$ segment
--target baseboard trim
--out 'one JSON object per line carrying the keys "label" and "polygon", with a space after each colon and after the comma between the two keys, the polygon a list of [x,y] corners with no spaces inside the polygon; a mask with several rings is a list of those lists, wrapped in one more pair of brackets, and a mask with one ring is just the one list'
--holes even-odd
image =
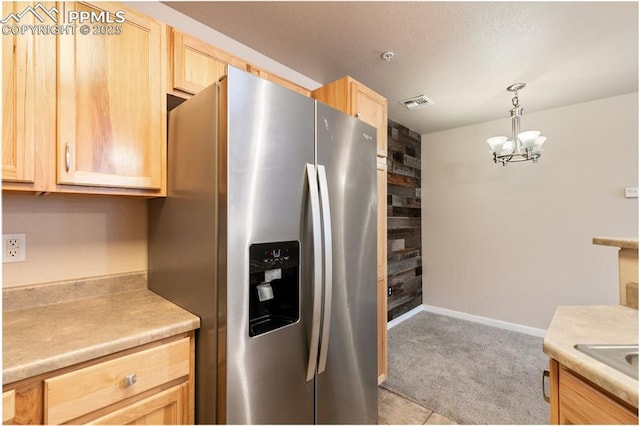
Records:
{"label": "baseboard trim", "polygon": [[546,335],[546,330],[522,325],[518,324],[490,318],[447,309],[424,304],[415,309],[421,308],[424,311],[469,321],[495,327],[512,331],[518,332],[529,335],[542,338]]}
{"label": "baseboard trim", "polygon": [[419,305],[411,310],[395,318],[387,323],[387,329],[390,329],[406,320],[419,313],[420,312],[424,311],[423,306],[425,305]]}
{"label": "baseboard trim", "polygon": [[546,335],[546,330],[490,318],[470,314],[424,304],[418,306],[394,319],[387,323],[387,329],[390,329],[405,321],[420,312],[424,311],[469,321],[512,331],[518,332],[529,335],[542,338]]}

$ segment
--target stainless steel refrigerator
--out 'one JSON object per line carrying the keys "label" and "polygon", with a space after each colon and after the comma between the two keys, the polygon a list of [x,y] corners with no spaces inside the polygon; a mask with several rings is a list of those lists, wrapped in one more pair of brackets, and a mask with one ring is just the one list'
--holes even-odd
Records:
{"label": "stainless steel refrigerator", "polygon": [[377,423],[376,247],[376,133],[373,127],[323,104],[230,66],[225,77],[169,112],[168,196],[149,201],[149,288],[202,318],[196,337],[196,422],[242,424],[324,424]]}

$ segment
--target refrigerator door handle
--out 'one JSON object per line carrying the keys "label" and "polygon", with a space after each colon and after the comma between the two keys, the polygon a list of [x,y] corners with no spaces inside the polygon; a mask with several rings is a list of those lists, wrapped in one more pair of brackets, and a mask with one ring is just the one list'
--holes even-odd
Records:
{"label": "refrigerator door handle", "polygon": [[318,165],[318,180],[320,193],[323,237],[324,269],[324,305],[322,335],[320,346],[320,355],[318,369],[318,374],[324,372],[326,365],[329,341],[331,317],[332,297],[332,270],[333,266],[332,251],[332,229],[330,213],[331,212],[329,200],[328,186],[325,169],[324,165]]}
{"label": "refrigerator door handle", "polygon": [[311,335],[309,346],[309,358],[306,378],[307,382],[313,380],[315,376],[318,358],[318,352],[320,333],[321,309],[322,285],[322,251],[321,224],[317,174],[314,164],[306,163],[306,171],[311,211],[313,247],[313,276],[312,280],[313,302],[312,314]]}

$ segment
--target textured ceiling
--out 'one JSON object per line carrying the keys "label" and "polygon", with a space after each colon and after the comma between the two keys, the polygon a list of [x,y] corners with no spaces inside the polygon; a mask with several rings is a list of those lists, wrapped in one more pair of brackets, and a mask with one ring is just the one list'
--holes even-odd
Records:
{"label": "textured ceiling", "polygon": [[[508,121],[511,96],[504,88],[515,82],[526,82],[527,86],[520,94],[520,101],[525,110],[523,124],[529,112],[638,91],[638,2],[401,2],[267,2],[164,2],[169,6],[187,15],[322,84],[349,75],[388,98],[390,118],[420,133],[428,133],[504,117]],[[428,96],[436,105],[408,112],[398,101],[421,94]],[[384,61],[380,55],[389,49],[396,54],[390,62]]]}

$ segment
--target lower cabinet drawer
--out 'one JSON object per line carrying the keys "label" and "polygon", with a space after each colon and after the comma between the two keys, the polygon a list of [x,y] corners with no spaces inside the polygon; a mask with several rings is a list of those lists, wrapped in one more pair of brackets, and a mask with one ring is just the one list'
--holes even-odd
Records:
{"label": "lower cabinet drawer", "polygon": [[124,356],[44,380],[44,421],[48,424],[53,423],[57,424],[66,422],[176,379],[189,375],[190,367],[190,345],[188,337],[183,339]]}

